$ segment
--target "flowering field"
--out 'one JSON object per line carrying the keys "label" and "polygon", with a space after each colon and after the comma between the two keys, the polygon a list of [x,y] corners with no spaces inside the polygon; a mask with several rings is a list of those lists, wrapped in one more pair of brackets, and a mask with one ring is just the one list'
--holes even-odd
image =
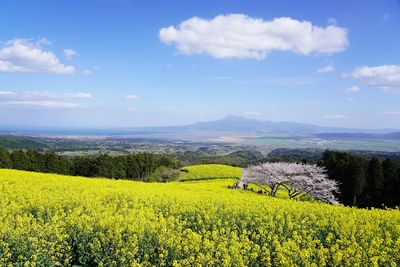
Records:
{"label": "flowering field", "polygon": [[108,266],[191,266],[195,265],[212,266],[295,266],[395,266],[400,264],[400,210],[366,210],[268,197],[241,190],[227,189],[235,180],[212,180],[188,182],[150,183],[74,177],[9,170],[0,170],[0,266],[69,266],[73,265]]}
{"label": "flowering field", "polygon": [[188,166],[180,169],[188,173],[181,180],[198,180],[217,179],[230,178],[237,179],[241,178],[242,174],[242,169],[238,167],[234,167],[226,165],[218,164],[204,164],[198,165]]}

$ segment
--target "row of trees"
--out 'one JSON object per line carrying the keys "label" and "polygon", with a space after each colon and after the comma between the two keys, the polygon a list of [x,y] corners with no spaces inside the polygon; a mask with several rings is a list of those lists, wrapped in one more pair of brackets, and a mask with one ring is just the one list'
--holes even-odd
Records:
{"label": "row of trees", "polygon": [[344,152],[324,151],[323,158],[321,164],[327,171],[328,176],[339,183],[341,193],[338,197],[342,204],[360,207],[393,207],[400,206],[400,162],[388,159],[381,161],[375,157],[368,159],[364,157],[352,155],[348,153]]}
{"label": "row of trees", "polygon": [[308,195],[315,199],[334,204],[338,203],[336,196],[339,192],[338,185],[336,181],[328,179],[324,169],[314,164],[306,164],[283,162],[267,163],[269,162],[247,167],[243,171],[243,175],[241,182],[246,185],[250,183],[259,186],[271,196],[275,196],[278,190],[282,189],[286,191],[291,199]]}
{"label": "row of trees", "polygon": [[41,172],[91,177],[104,177],[118,179],[125,179],[147,181],[152,173],[158,168],[162,167],[171,168],[180,168],[180,163],[171,156],[146,153],[141,153],[118,156],[111,156],[108,154],[100,154],[94,157],[86,156],[69,157],[57,155],[56,153],[52,152],[41,153],[34,150],[14,150],[10,153],[7,149],[0,147],[0,168],[9,168],[21,170]]}

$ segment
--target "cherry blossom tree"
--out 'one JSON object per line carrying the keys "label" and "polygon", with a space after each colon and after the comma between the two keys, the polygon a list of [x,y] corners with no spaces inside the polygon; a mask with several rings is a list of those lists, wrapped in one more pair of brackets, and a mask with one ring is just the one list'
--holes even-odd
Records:
{"label": "cherry blossom tree", "polygon": [[242,183],[246,184],[250,183],[258,186],[265,190],[271,196],[275,196],[277,192],[280,188],[285,189],[291,199],[307,195],[322,201],[334,204],[339,204],[334,194],[338,192],[338,185],[336,181],[328,179],[324,169],[314,164],[303,164],[295,163],[279,162],[277,163],[262,163],[264,164],[250,166],[243,170]]}

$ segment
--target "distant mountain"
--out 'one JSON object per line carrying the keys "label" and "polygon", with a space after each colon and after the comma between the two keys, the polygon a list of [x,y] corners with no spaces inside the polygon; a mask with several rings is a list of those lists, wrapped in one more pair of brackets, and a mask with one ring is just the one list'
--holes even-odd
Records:
{"label": "distant mountain", "polygon": [[237,116],[227,116],[221,119],[213,121],[199,122],[190,125],[172,126],[148,127],[124,128],[56,128],[18,128],[10,129],[0,127],[0,134],[10,134],[34,136],[129,136],[159,138],[167,138],[190,139],[196,137],[202,139],[206,136],[209,138],[222,135],[239,134],[243,135],[256,134],[279,134],[291,136],[307,136],[325,139],[391,139],[400,140],[400,131],[388,129],[367,129],[345,128],[320,126],[311,124],[282,121],[276,122],[265,120],[260,120]]}
{"label": "distant mountain", "polygon": [[280,122],[264,121],[238,116],[228,116],[218,120],[205,122],[200,122],[180,128],[182,129],[198,131],[213,131],[220,132],[243,133],[272,133],[311,134],[334,133],[355,133],[384,134],[389,134],[395,130],[383,129],[357,129],[349,128],[327,127],[301,123],[281,121]]}

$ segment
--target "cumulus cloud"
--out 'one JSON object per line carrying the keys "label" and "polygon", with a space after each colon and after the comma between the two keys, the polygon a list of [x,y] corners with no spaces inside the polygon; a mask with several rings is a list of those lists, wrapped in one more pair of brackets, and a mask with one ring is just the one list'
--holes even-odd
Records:
{"label": "cumulus cloud", "polygon": [[357,86],[353,86],[349,87],[342,90],[347,93],[353,93],[361,91],[359,90],[361,89]]}
{"label": "cumulus cloud", "polygon": [[44,46],[50,43],[46,40],[40,40],[35,42],[25,39],[16,39],[6,42],[4,46],[0,47],[0,72],[25,72],[44,73],[48,73],[71,74],[75,72],[75,68],[72,66],[65,65],[61,63],[54,53],[45,49]]}
{"label": "cumulus cloud", "polygon": [[331,54],[345,50],[349,42],[347,38],[347,29],[332,25],[324,27],[317,26],[308,21],[301,21],[287,17],[274,18],[273,20],[265,20],[258,18],[253,18],[243,14],[230,14],[226,15],[220,15],[212,19],[205,19],[197,17],[193,17],[182,22],[177,26],[171,26],[159,29],[159,38],[164,44],[174,44],[179,52],[187,55],[194,54],[205,54],[219,59],[230,58],[263,60],[270,51],[291,51],[296,53],[305,55],[314,54]]}
{"label": "cumulus cloud", "polygon": [[81,104],[69,102],[72,99],[87,99],[92,97],[92,95],[88,93],[81,92],[75,93],[57,93],[46,91],[33,91],[27,92],[5,91],[0,91],[0,106],[25,106],[29,107],[50,108],[63,108],[67,109],[83,107]]}
{"label": "cumulus cloud", "polygon": [[377,87],[386,92],[400,93],[400,65],[380,65],[382,66],[367,67],[369,66],[358,67],[352,72],[343,74],[344,77],[348,77],[356,79],[364,82],[371,86]]}
{"label": "cumulus cloud", "polygon": [[343,119],[348,118],[348,116],[341,114],[326,114],[328,115],[324,115],[323,118],[328,119]]}
{"label": "cumulus cloud", "polygon": [[129,94],[127,96],[126,94],[124,98],[127,100],[136,100],[139,98],[135,95]]}
{"label": "cumulus cloud", "polygon": [[327,73],[332,72],[336,69],[331,65],[327,65],[317,70],[317,73],[321,74],[323,73]]}
{"label": "cumulus cloud", "polygon": [[73,51],[75,50],[69,49],[64,49],[64,52],[63,53],[65,58],[70,59],[71,59],[78,54],[76,53],[78,52]]}

